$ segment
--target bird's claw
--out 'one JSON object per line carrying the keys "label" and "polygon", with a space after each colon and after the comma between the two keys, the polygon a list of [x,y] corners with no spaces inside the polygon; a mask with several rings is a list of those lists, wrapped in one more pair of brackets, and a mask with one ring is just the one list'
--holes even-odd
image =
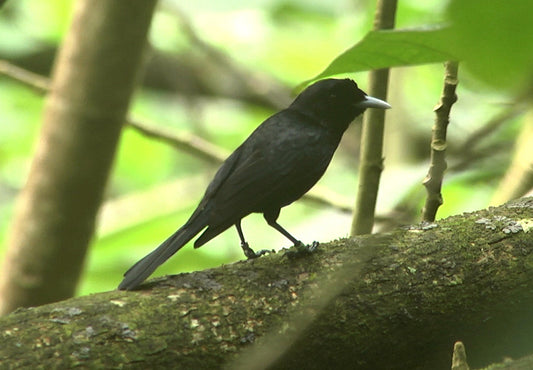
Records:
{"label": "bird's claw", "polygon": [[271,253],[275,253],[275,250],[261,249],[263,250],[260,250],[256,252],[255,253],[255,257],[252,258],[256,258],[262,256],[262,255]]}
{"label": "bird's claw", "polygon": [[254,259],[268,253],[275,253],[274,249],[272,250],[263,249],[256,252],[255,252],[249,247],[248,243],[242,243],[241,246],[244,252],[245,256],[249,259]]}
{"label": "bird's claw", "polygon": [[319,243],[320,242],[315,241],[309,245],[306,245],[301,242],[298,243],[294,245],[296,249],[295,251],[293,250],[289,250],[285,252],[285,256],[289,257],[287,258],[292,258],[299,257],[310,254],[314,252],[318,249]]}

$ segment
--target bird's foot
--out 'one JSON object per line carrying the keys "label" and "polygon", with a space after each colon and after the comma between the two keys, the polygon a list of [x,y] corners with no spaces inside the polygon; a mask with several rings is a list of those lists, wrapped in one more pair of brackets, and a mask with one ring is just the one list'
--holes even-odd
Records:
{"label": "bird's foot", "polygon": [[254,259],[268,253],[275,253],[275,251],[273,250],[262,249],[257,252],[255,252],[249,247],[248,243],[241,243],[241,248],[243,249],[245,256],[249,259]]}
{"label": "bird's foot", "polygon": [[319,243],[320,242],[314,241],[311,245],[306,245],[301,242],[296,243],[294,246],[297,250],[289,250],[285,252],[285,256],[289,257],[287,258],[292,258],[299,257],[310,254],[314,252],[318,249]]}

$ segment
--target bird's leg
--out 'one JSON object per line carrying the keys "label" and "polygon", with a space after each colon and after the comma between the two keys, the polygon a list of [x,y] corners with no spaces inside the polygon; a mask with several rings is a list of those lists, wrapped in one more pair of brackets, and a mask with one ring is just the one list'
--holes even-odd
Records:
{"label": "bird's leg", "polygon": [[241,241],[241,248],[242,248],[245,255],[248,259],[251,259],[259,257],[267,253],[270,253],[274,251],[272,251],[264,249],[257,252],[254,252],[249,246],[244,237],[244,236],[241,225],[241,220],[237,220],[239,221],[235,223],[235,226],[239,235],[239,237]]}
{"label": "bird's leg", "polygon": [[[310,245],[306,245],[304,244],[293,236],[285,229],[278,223],[276,221],[278,214],[279,216],[279,211],[273,214],[264,214],[264,217],[268,224],[289,239],[293,243],[297,250],[296,254],[297,253],[306,254],[314,252],[318,248],[319,244],[316,240]],[[293,254],[295,252],[291,252],[289,255]]]}

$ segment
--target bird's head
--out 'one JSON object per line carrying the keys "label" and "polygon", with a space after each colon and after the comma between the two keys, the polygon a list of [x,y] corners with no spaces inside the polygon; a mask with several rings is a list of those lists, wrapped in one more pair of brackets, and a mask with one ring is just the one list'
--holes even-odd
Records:
{"label": "bird's head", "polygon": [[301,92],[290,106],[291,109],[295,109],[306,114],[311,115],[324,124],[340,128],[343,132],[355,118],[369,108],[389,109],[390,105],[385,101],[369,96],[364,92],[358,88],[357,84],[351,79],[325,79],[314,83]]}

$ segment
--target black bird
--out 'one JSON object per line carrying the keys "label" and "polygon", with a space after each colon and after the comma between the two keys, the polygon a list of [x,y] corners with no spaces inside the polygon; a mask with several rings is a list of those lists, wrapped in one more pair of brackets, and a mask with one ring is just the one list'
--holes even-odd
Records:
{"label": "black bird", "polygon": [[306,193],[323,175],[345,131],[354,119],[368,108],[388,109],[390,105],[384,101],[368,96],[351,79],[325,79],[315,83],[300,93],[290,106],[266,119],[225,161],[214,176],[197,208],[186,223],[167,239],[161,245],[130,268],[117,289],[132,290],[141,283],[158,267],[201,231],[205,230],[194,243],[194,247],[198,248],[227,229],[234,225],[240,237],[242,249],[247,258],[256,258],[265,251],[255,253],[245,240],[241,227],[241,219],[252,213],[262,213],[267,223],[285,236],[301,250],[306,248],[302,243],[276,222],[281,208],[290,204]]}

